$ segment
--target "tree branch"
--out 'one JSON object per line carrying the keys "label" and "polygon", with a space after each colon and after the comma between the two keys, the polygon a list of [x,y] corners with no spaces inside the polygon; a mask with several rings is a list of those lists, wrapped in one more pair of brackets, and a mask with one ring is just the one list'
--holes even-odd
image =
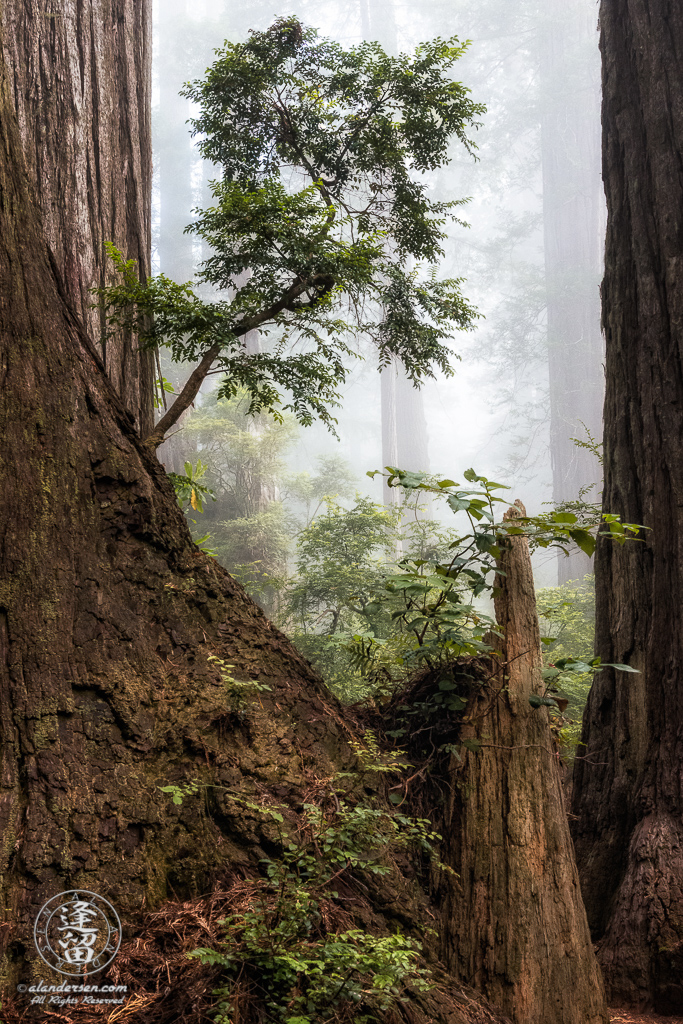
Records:
{"label": "tree branch", "polygon": [[[163,443],[166,432],[173,426],[194,401],[204,380],[210,372],[212,364],[219,355],[224,343],[219,341],[210,348],[190,376],[176,399],[145,440],[156,448]],[[236,325],[232,330],[233,337],[242,337],[271,319],[286,309],[294,311],[314,304],[314,302],[296,303],[296,299],[305,292],[310,285],[320,281],[323,286],[323,290],[315,301],[317,301],[334,286],[334,281],[326,275],[314,275],[310,280],[297,278],[286,292],[274,303],[264,311]]]}
{"label": "tree branch", "polygon": [[156,448],[163,442],[166,432],[177,422],[180,417],[193,402],[214,361],[220,352],[222,346],[219,341],[209,349],[190,376],[175,401],[156,425],[150,435],[146,438],[146,442]]}

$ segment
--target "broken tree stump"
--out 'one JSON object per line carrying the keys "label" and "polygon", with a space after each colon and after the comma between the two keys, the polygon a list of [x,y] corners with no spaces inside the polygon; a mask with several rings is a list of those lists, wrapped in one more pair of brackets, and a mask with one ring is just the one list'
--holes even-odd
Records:
{"label": "broken tree stump", "polygon": [[[444,816],[442,860],[460,875],[440,882],[445,891],[442,952],[449,971],[481,992],[517,1024],[607,1024],[609,1018],[605,1003],[602,982],[591,944],[562,794],[558,749],[550,729],[547,707],[532,708],[528,697],[543,694],[541,646],[529,545],[524,535],[505,539],[496,580],[495,615],[504,637],[501,654],[493,659],[492,673],[467,709],[461,739],[472,741],[459,760],[451,754],[450,794]],[[506,519],[527,514],[519,501],[506,515]]]}

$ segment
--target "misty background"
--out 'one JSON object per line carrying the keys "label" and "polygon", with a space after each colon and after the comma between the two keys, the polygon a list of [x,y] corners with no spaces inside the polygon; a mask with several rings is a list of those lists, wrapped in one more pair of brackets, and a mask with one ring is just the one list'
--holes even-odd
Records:
{"label": "misty background", "polygon": [[[587,487],[586,500],[599,500],[600,466],[592,453],[571,439],[601,438],[603,372],[599,293],[605,220],[600,172],[599,56],[595,0],[448,0],[425,0],[418,6],[396,0],[333,0],[326,5],[293,1],[278,9],[271,0],[160,0],[155,4],[153,267],[179,282],[191,280],[205,253],[195,237],[182,233],[193,218],[192,209],[211,203],[207,183],[218,171],[199,158],[185,121],[197,111],[178,93],[185,82],[203,75],[217,46],[246,39],[249,28],[265,29],[279,16],[292,14],[345,46],[376,39],[390,53],[413,49],[419,42],[438,36],[472,40],[468,51],[455,68],[457,76],[488,109],[476,137],[477,161],[455,144],[451,164],[433,175],[431,184],[439,199],[471,199],[458,213],[470,226],[451,225],[440,277],[464,277],[463,293],[481,313],[474,331],[453,336],[454,377],[439,377],[416,392],[395,365],[380,373],[371,357],[355,365],[344,387],[336,441],[323,426],[274,428],[268,423],[224,422],[216,435],[208,395],[217,378],[210,378],[201,401],[159,453],[167,468],[182,473],[185,461],[209,464],[206,480],[218,497],[195,516],[200,534],[233,521],[233,541],[251,518],[261,539],[245,546],[281,562],[293,559],[291,520],[272,509],[283,503],[303,521],[314,512],[324,485],[352,504],[355,489],[377,502],[393,500],[378,477],[371,481],[365,474],[386,465],[432,472],[460,481],[467,467],[510,486],[510,499],[521,498],[530,513],[543,512],[545,503],[573,500]],[[579,578],[591,569],[589,560],[579,553],[567,559],[545,551],[534,558],[540,587]],[[174,366],[162,357],[162,373],[176,389],[191,368]],[[225,543],[216,550],[228,567],[249,558]]]}

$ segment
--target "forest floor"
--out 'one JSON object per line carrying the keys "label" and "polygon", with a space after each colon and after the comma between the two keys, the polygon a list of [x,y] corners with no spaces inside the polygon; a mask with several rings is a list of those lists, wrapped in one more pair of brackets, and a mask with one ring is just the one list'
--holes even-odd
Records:
{"label": "forest floor", "polygon": [[683,1017],[679,1016],[674,1017],[668,1016],[665,1017],[651,1014],[635,1014],[629,1011],[620,1009],[610,1009],[610,1017],[612,1024],[683,1024]]}

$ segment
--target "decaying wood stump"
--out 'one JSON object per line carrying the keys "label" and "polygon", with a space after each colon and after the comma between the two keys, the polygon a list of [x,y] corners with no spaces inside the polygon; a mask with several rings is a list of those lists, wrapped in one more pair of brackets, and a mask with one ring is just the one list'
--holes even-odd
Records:
{"label": "decaying wood stump", "polygon": [[[497,578],[496,616],[504,636],[501,657],[494,660],[493,673],[469,708],[461,739],[475,741],[460,761],[451,757],[451,792],[444,816],[444,859],[461,877],[442,882],[446,891],[442,937],[444,958],[452,974],[475,987],[518,1024],[601,1024],[608,1021],[602,983],[591,945],[562,795],[558,754],[549,725],[547,708],[533,708],[528,697],[543,693],[541,647],[528,540],[519,535],[507,539]],[[525,514],[520,502],[505,517]]]}

